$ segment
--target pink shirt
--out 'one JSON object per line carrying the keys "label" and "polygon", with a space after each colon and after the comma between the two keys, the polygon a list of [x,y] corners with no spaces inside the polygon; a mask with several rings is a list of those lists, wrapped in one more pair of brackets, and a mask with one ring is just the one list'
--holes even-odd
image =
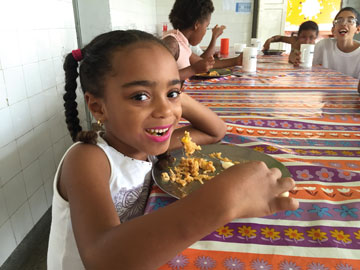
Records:
{"label": "pink shirt", "polygon": [[178,69],[182,69],[187,67],[190,66],[190,57],[192,53],[189,43],[187,39],[182,33],[181,31],[177,30],[171,30],[164,34],[163,39],[168,36],[170,36],[174,37],[177,41],[179,45],[179,56],[177,60]]}

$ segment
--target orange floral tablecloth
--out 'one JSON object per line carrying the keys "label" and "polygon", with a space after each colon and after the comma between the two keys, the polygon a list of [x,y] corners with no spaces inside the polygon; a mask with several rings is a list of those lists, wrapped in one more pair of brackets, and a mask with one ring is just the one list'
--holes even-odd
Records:
{"label": "orange floral tablecloth", "polygon": [[[257,74],[243,74],[240,67],[234,68],[231,76],[206,80],[187,80],[183,86],[187,93],[217,113],[227,124],[227,134],[222,142],[251,148],[269,155],[280,161],[286,166],[301,189],[291,192],[290,196],[297,198],[300,202],[300,207],[295,211],[286,211],[262,218],[239,219],[223,226],[179,254],[159,269],[200,269],[204,270],[217,269],[240,270],[246,269],[261,270],[279,269],[284,270],[341,270],[360,269],[360,99],[356,89],[358,81],[340,73],[319,67],[313,67],[309,69],[295,68],[282,57],[276,56],[263,56],[258,59]],[[154,185],[148,201],[146,212],[150,212],[176,201]]]}

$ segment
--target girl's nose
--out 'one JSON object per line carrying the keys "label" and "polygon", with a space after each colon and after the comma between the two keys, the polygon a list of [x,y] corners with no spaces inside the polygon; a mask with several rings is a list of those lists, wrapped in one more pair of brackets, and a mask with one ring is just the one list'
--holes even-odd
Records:
{"label": "girl's nose", "polygon": [[172,105],[170,101],[169,103],[169,100],[165,98],[162,98],[158,97],[154,102],[153,113],[153,117],[158,118],[165,118],[170,115],[172,110]]}

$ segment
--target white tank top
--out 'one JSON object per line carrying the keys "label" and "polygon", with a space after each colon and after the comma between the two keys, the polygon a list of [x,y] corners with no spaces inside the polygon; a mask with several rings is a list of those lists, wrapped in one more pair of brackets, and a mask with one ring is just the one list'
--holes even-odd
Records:
{"label": "white tank top", "polygon": [[[118,214],[120,221],[123,222],[143,214],[149,191],[151,176],[152,163],[157,159],[152,156],[148,156],[151,162],[136,160],[126,156],[116,150],[110,146],[99,136],[97,145],[105,152],[110,164],[111,173],[109,181],[109,186],[114,206]],[[47,261],[49,270],[58,269],[70,270],[85,269],[79,254],[73,232],[70,215],[70,210],[69,203],[62,198],[57,189],[58,178],[64,158],[72,147],[81,142],[79,142],[72,145],[66,152],[61,160],[56,172],[53,187],[54,192],[52,204],[52,219],[49,242]]]}

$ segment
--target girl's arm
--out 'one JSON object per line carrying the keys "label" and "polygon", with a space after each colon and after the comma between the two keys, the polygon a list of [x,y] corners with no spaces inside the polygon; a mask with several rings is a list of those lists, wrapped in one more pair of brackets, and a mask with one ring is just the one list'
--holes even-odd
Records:
{"label": "girl's arm", "polygon": [[185,130],[189,131],[194,142],[198,144],[209,144],[217,142],[221,140],[225,136],[226,130],[226,125],[223,120],[218,117],[216,113],[211,110],[198,102],[185,93],[183,92],[181,95],[182,111],[182,117],[190,122],[190,125],[180,128],[175,130],[172,136],[169,148],[169,150],[182,147],[180,139],[184,136],[184,132]]}
{"label": "girl's arm", "polygon": [[190,57],[190,66],[187,67],[179,70],[180,80],[184,80],[193,76],[200,73],[205,73],[209,71],[213,66],[215,61],[213,57],[211,57],[204,59],[197,55],[193,53]]}
{"label": "girl's arm", "polygon": [[254,162],[233,166],[222,173],[188,196],[156,211],[121,224],[114,207],[109,189],[110,166],[104,153],[98,146],[81,144],[70,150],[63,163],[60,182],[63,196],[70,202],[71,221],[78,249],[86,269],[156,269],[192,244],[235,218],[245,217],[264,216],[272,214],[276,211],[297,209],[298,205],[296,200],[278,196],[283,192],[292,189],[295,185],[293,180],[289,178],[280,179],[281,172],[277,169],[268,169],[263,162]]}
{"label": "girl's arm", "polygon": [[[214,61],[213,57],[211,57],[204,59],[197,55],[193,53],[192,54],[189,59],[190,65],[190,66],[179,70],[180,78],[180,80],[184,80],[196,74],[200,73],[204,73],[208,71],[209,69],[213,67]],[[177,41],[174,37],[168,36],[163,39],[163,41],[169,49],[174,57],[176,61],[178,60],[180,51],[179,45]]]}
{"label": "girl's arm", "polygon": [[222,68],[234,66],[240,66],[242,65],[242,61],[243,55],[242,52],[239,56],[232,58],[220,59],[216,59],[215,61],[214,68]]}
{"label": "girl's arm", "polygon": [[222,26],[215,25],[215,26],[212,30],[212,37],[210,42],[207,48],[201,56],[203,58],[214,56],[215,53],[216,43],[217,38],[221,35],[226,27],[227,26],[221,25]]}

